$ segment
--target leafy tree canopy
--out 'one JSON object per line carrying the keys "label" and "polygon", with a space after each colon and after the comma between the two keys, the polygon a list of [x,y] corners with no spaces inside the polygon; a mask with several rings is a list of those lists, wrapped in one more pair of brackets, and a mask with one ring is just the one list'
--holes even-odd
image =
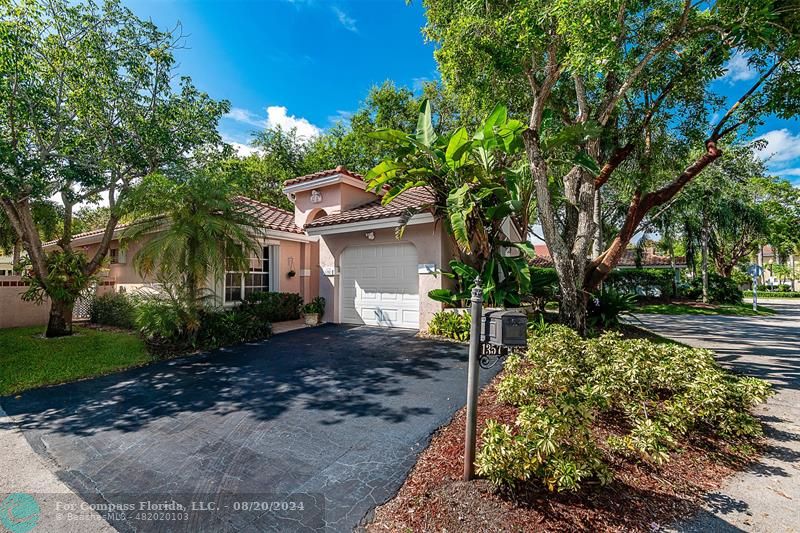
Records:
{"label": "leafy tree canopy", "polygon": [[[1,0],[0,7],[0,95],[4,111],[0,116],[0,204],[30,258],[32,276],[53,301],[48,336],[67,334],[71,331],[71,297],[60,298],[64,287],[81,291],[83,283],[52,284],[51,268],[58,264],[68,265],[76,280],[88,280],[102,263],[115,228],[125,209],[126,198],[139,180],[152,173],[184,165],[198,147],[220,142],[216,127],[220,116],[230,108],[227,102],[215,102],[184,77],[176,80],[174,50],[183,40],[177,31],[163,31],[151,22],[139,19],[117,0],[109,0],[101,6],[91,1],[77,4],[63,0]],[[110,214],[100,246],[87,261],[72,260],[73,207],[97,201],[103,192],[108,199]],[[31,202],[48,199],[57,194],[64,207],[59,244],[65,261],[49,261],[45,255],[32,211]]]}
{"label": "leafy tree canopy", "polygon": [[[583,331],[585,296],[612,270],[649,212],[670,202],[681,189],[723,154],[717,144],[753,129],[765,115],[792,117],[800,110],[799,8],[793,0],[723,0],[719,1],[659,0],[646,2],[578,0],[488,1],[425,0],[427,19],[426,36],[439,45],[435,54],[447,92],[463,109],[487,111],[493,101],[506,102],[513,117],[525,117],[528,127],[524,135],[532,177],[536,184],[537,208],[543,232],[559,275],[562,320]],[[595,192],[610,181],[628,181],[629,194],[618,197],[628,207],[617,235],[589,264],[586,259],[597,236]],[[733,54],[741,54],[757,74],[753,83],[731,102],[712,91],[712,81],[722,75]]]}

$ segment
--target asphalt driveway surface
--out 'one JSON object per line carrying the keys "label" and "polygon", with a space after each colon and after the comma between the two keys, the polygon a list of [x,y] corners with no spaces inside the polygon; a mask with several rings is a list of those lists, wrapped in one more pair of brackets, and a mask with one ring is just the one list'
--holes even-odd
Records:
{"label": "asphalt driveway surface", "polygon": [[800,377],[800,301],[790,300],[761,301],[778,312],[775,316],[740,317],[734,316],[701,316],[637,315],[647,327],[670,338],[698,347],[713,349],[722,365],[738,372],[766,379],[774,385],[776,395],[755,410],[763,423],[766,437],[762,448],[763,456],[723,483],[722,489],[706,495],[705,508],[698,515],[674,526],[674,530],[685,532],[795,532],[800,530]]}
{"label": "asphalt driveway surface", "polygon": [[[371,508],[394,495],[434,430],[446,422],[464,402],[466,374],[466,348],[460,345],[416,338],[412,331],[363,327],[325,326],[282,334],[266,342],[160,363],[100,378],[23,393],[20,397],[2,399],[2,406],[20,426],[32,448],[52,462],[59,477],[90,503],[125,503],[135,500],[175,502],[192,507],[188,523],[179,515],[158,517],[110,515],[110,523],[120,530],[173,531],[352,530]],[[493,372],[482,371],[482,383],[486,383]]]}

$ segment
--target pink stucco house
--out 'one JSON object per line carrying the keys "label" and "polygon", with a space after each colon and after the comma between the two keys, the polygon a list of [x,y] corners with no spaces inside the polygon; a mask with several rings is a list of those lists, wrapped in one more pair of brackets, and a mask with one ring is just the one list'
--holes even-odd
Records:
{"label": "pink stucco house", "polygon": [[[263,226],[264,234],[258,256],[252,258],[250,272],[226,272],[224,278],[207,280],[207,287],[212,290],[219,304],[232,305],[252,291],[298,292],[306,302],[319,295],[326,299],[325,321],[335,323],[425,329],[433,314],[443,307],[426,296],[429,290],[448,286],[449,279],[436,273],[455,256],[450,238],[428,212],[422,212],[412,216],[401,240],[394,236],[400,217],[407,209],[426,205],[433,199],[425,188],[410,189],[386,206],[381,205],[381,195],[367,190],[363,176],[341,167],[285,181],[284,192],[294,203],[294,213],[246,198],[238,198],[243,206],[254,211]],[[119,225],[110,249],[110,264],[102,274],[103,283],[98,286],[98,291],[133,291],[154,282],[140,276],[133,266],[133,259],[141,246],[138,242],[119,245],[126,226]],[[102,229],[77,235],[72,245],[90,254],[100,241]]]}
{"label": "pink stucco house", "polygon": [[283,190],[295,204],[295,224],[309,236],[317,239],[319,250],[319,292],[327,301],[326,319],[336,323],[363,324],[420,329],[425,329],[429,320],[442,306],[426,296],[431,289],[444,287],[448,279],[435,273],[455,255],[450,238],[429,212],[422,212],[411,216],[402,238],[398,240],[394,233],[405,210],[426,205],[432,201],[432,195],[424,188],[409,189],[388,205],[381,205],[381,195],[367,190],[363,177],[344,168],[338,168],[288,180]]}

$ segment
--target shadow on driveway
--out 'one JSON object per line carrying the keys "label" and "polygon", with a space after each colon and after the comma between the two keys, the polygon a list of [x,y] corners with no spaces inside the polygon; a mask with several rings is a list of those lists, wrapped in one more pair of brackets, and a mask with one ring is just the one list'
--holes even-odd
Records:
{"label": "shadow on driveway", "polygon": [[[114,501],[114,494],[171,495],[242,494],[278,496],[293,493],[309,493],[317,504],[306,520],[279,524],[281,530],[325,527],[330,530],[351,530],[369,509],[394,495],[434,430],[447,421],[464,402],[466,374],[466,348],[460,345],[418,339],[412,331],[362,327],[326,326],[283,334],[265,342],[156,364],[100,378],[33,391],[2,401],[4,409],[17,421],[34,449],[58,463],[61,477],[89,501]],[[273,529],[263,516],[216,513],[207,523],[193,525],[192,530],[236,527],[248,530]],[[482,384],[488,381],[491,373],[483,371]],[[125,523],[113,523],[124,530]]]}

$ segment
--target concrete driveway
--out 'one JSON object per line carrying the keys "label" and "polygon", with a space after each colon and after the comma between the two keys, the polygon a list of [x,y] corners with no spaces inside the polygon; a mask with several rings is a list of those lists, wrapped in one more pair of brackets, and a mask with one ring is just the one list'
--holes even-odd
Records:
{"label": "concrete driveway", "polygon": [[[466,374],[466,348],[460,345],[418,339],[412,331],[361,327],[325,326],[282,334],[262,343],[165,362],[96,379],[33,391],[2,400],[2,406],[20,426],[32,448],[52,462],[58,476],[90,503],[125,503],[136,500],[176,502],[190,508],[188,521],[181,516],[109,516],[110,523],[122,531],[193,531],[352,530],[371,508],[393,496],[431,436],[464,402]],[[482,371],[482,384],[487,382],[493,372]]]}
{"label": "concrete driveway", "polygon": [[773,383],[776,393],[765,405],[758,407],[756,412],[764,423],[766,438],[763,457],[726,482],[721,490],[707,495],[705,509],[695,518],[674,526],[677,531],[718,532],[757,531],[762,532],[800,532],[800,375],[800,301],[787,299],[759,302],[778,311],[778,315],[757,317],[637,315],[649,329],[686,344],[714,350],[723,366],[744,374],[760,377]]}

